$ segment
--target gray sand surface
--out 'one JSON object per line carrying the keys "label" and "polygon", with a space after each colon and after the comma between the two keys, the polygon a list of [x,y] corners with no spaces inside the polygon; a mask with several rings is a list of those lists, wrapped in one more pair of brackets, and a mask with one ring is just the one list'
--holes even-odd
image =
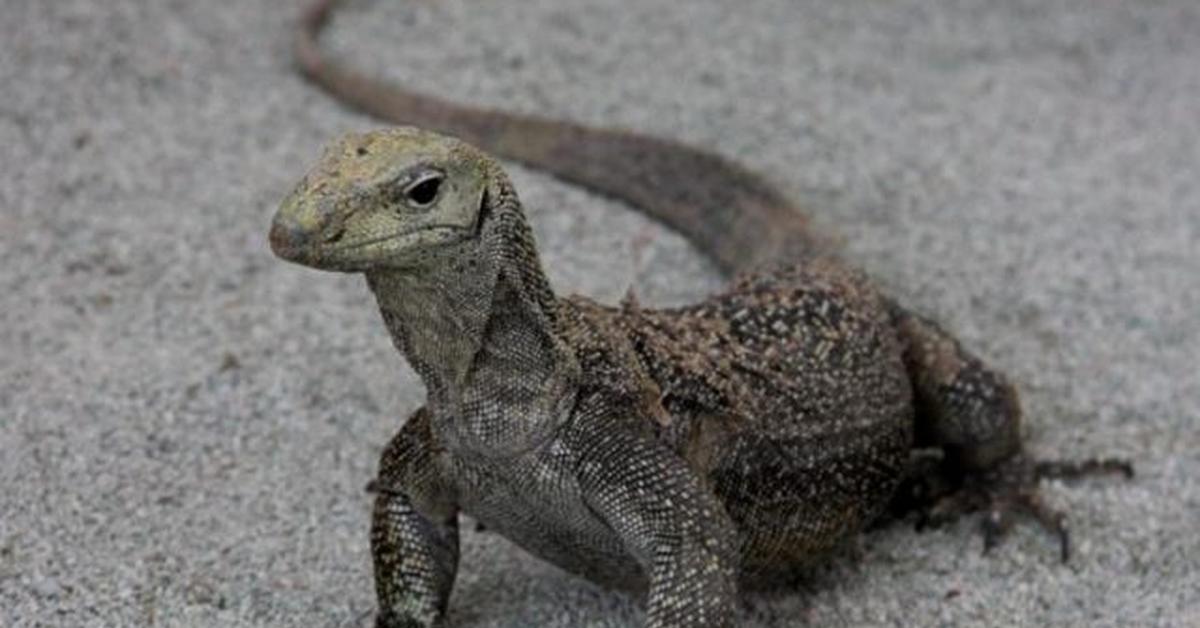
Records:
{"label": "gray sand surface", "polygon": [[[1041,456],[1123,455],[1137,461],[1137,480],[1046,484],[1046,498],[1071,513],[1078,555],[1067,567],[1057,562],[1052,539],[1032,526],[1019,527],[1004,548],[984,558],[973,519],[920,535],[903,524],[865,535],[794,591],[750,599],[742,616],[745,626],[1200,626],[1200,7],[1195,0],[860,1],[358,0],[338,18],[328,44],[364,68],[462,100],[656,132],[722,151],[764,172],[811,207],[821,227],[844,238],[849,256],[905,301],[941,320],[1020,383],[1030,450]],[[0,21],[0,626],[368,626],[374,604],[367,541],[370,498],[363,490],[382,446],[423,396],[419,382],[391,347],[361,279],[306,270],[273,260],[264,237],[274,206],[336,133],[377,125],[340,107],[291,73],[286,45],[300,1],[3,0]],[[557,287],[614,302],[632,285],[645,303],[679,303],[711,290],[717,277],[685,242],[622,206],[513,166]],[[542,564],[493,534],[468,532],[452,608],[454,626],[636,626],[644,616],[636,603]]]}

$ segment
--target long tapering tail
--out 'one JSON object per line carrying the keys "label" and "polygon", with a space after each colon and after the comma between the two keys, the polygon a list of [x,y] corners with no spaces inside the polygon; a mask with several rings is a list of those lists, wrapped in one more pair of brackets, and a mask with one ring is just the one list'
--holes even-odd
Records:
{"label": "long tapering tail", "polygon": [[294,51],[299,68],[307,77],[342,102],[388,122],[418,126],[454,135],[495,154],[544,170],[563,180],[624,201],[685,235],[727,273],[745,270],[758,265],[827,252],[827,240],[814,236],[801,210],[762,177],[725,158],[674,141],[618,130],[595,128],[565,121],[464,105],[419,93],[364,75],[327,57],[319,44],[319,36],[338,0],[316,0],[303,15],[297,32]]}

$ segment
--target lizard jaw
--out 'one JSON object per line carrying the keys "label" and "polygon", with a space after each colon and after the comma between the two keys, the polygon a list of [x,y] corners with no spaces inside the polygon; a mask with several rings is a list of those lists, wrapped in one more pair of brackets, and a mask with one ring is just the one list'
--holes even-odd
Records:
{"label": "lizard jaw", "polygon": [[270,246],[274,254],[283,260],[321,270],[349,272],[361,272],[383,267],[395,268],[413,266],[426,254],[471,238],[475,233],[475,229],[453,224],[433,224],[370,238],[347,242],[341,240],[345,232],[341,229],[329,234],[323,234],[321,229],[314,230],[282,214],[275,217],[269,235]]}

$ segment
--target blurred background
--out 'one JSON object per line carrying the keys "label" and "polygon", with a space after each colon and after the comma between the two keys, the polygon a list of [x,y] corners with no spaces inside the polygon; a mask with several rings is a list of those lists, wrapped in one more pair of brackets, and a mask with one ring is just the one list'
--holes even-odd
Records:
{"label": "blurred background", "polygon": [[[1061,566],[1052,538],[1028,526],[986,558],[973,520],[919,535],[903,524],[864,535],[790,591],[750,599],[741,618],[746,626],[1200,625],[1200,374],[1200,62],[1200,4],[1193,0],[887,1],[351,0],[333,23],[325,44],[356,67],[454,99],[675,137],[738,159],[801,199],[822,229],[843,239],[848,256],[904,301],[941,321],[1015,379],[1022,391],[1030,450],[1044,456],[1124,455],[1136,461],[1137,480],[1047,484],[1046,498],[1072,515],[1076,559]],[[287,47],[302,1],[2,0],[0,15],[0,626],[371,626],[374,603],[367,539],[370,499],[364,491],[383,444],[424,397],[419,382],[391,346],[361,278],[308,271],[273,259],[265,235],[273,208],[337,133],[379,125],[338,105],[294,74]],[[624,207],[512,164],[556,288],[614,302],[632,287],[645,305],[683,303],[714,289],[720,278],[682,239]],[[451,623],[462,626],[639,626],[638,604],[540,563],[503,540],[467,525]]]}

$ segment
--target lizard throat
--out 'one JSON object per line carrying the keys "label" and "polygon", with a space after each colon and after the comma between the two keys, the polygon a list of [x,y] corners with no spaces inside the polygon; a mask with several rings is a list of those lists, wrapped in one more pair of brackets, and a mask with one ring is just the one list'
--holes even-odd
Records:
{"label": "lizard throat", "polygon": [[[457,432],[506,434],[504,443],[475,443],[496,453],[498,449],[518,450],[542,438],[544,426],[558,424],[562,405],[574,397],[576,363],[560,333],[557,301],[544,276],[522,216],[515,214],[502,217],[490,216],[479,238],[460,245],[452,259],[419,272],[382,270],[365,273],[370,287],[375,294],[386,325],[395,344],[424,382],[429,396],[427,405],[436,423],[472,425]],[[508,408],[503,417],[490,415],[487,408]],[[491,431],[479,422],[493,424]]]}

